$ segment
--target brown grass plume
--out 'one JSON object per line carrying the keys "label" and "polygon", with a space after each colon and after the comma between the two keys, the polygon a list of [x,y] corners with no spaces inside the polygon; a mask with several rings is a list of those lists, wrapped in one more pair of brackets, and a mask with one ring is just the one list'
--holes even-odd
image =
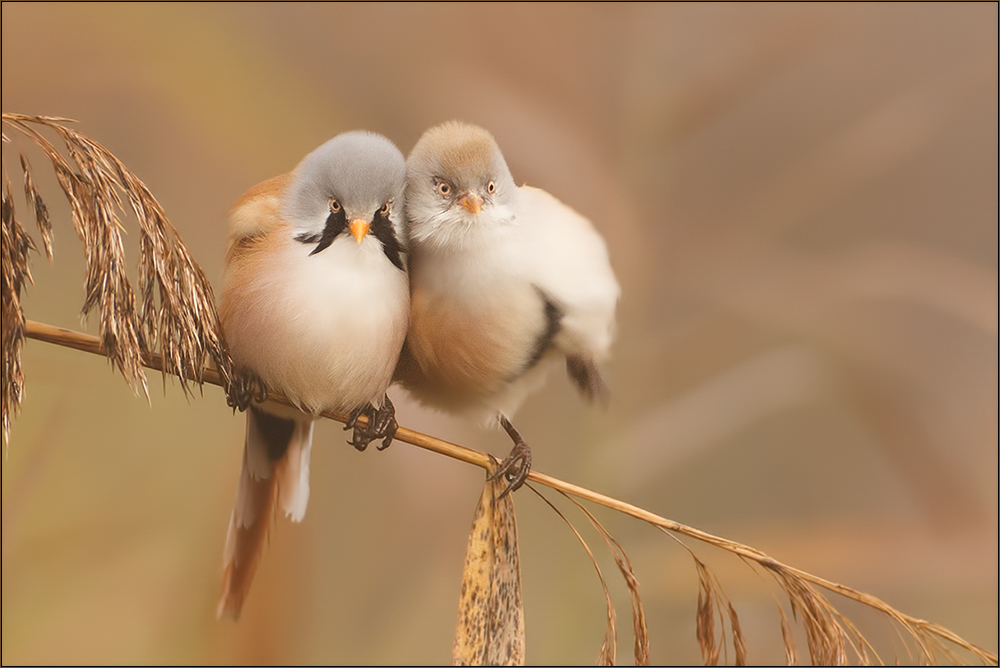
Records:
{"label": "brown grass plume", "polygon": [[[133,389],[149,396],[143,369],[143,353],[157,351],[163,358],[163,373],[179,377],[183,391],[190,392],[190,381],[201,384],[206,363],[211,359],[228,385],[231,366],[219,325],[211,286],[147,186],[104,146],[67,125],[70,119],[3,113],[4,130],[15,130],[29,139],[48,159],[71,210],[72,223],[85,248],[86,264],[84,315],[98,311],[100,338],[106,356]],[[26,279],[30,282],[29,251],[36,247],[16,215],[7,170],[3,198],[3,434],[7,441],[11,416],[17,411],[23,396],[24,378],[19,364],[24,317],[19,298]],[[36,219],[46,257],[53,258],[52,229],[46,204],[34,184],[30,162],[22,153],[20,160],[26,203]],[[139,226],[138,297],[129,281],[124,250],[122,215],[131,212]]]}

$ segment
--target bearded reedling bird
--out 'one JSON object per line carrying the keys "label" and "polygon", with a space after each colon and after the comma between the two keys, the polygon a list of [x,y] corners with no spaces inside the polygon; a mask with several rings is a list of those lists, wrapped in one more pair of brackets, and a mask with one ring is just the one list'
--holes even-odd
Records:
{"label": "bearded reedling bird", "polygon": [[563,361],[570,377],[587,399],[606,401],[607,390],[597,364],[611,346],[619,288],[610,265],[605,244],[588,220],[546,192],[536,188],[516,185],[493,136],[480,127],[453,121],[427,130],[408,157],[406,198],[410,265],[411,305],[410,326],[396,378],[418,401],[502,426],[516,445],[493,476],[505,475],[509,483],[504,495],[524,483],[531,464],[531,451],[509,419],[530,393],[539,387],[550,367]]}
{"label": "bearded reedling bird", "polygon": [[[225,545],[222,595],[216,613],[238,617],[252,579],[270,518],[278,505],[294,522],[303,520],[309,498],[309,462],[315,416],[323,410],[351,411],[355,446],[362,450],[372,440],[384,438],[381,450],[389,444],[396,429],[391,404],[385,394],[407,331],[409,292],[402,248],[405,160],[394,144],[384,137],[366,131],[341,134],[314,150],[290,173],[267,180],[244,194],[229,212],[229,243],[220,308],[221,322],[235,365],[245,370],[244,384],[231,392],[231,404],[247,411],[247,435],[237,494]],[[252,387],[257,383],[282,393],[297,409],[269,402]],[[361,412],[369,417],[367,428],[353,422]]]}

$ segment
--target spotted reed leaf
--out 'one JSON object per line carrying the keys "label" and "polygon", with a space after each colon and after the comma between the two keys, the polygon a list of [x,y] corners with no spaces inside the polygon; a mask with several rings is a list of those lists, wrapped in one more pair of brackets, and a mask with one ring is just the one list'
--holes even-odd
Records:
{"label": "spotted reed leaf", "polygon": [[502,480],[487,480],[476,509],[467,547],[455,640],[453,647],[453,665],[523,665],[525,659],[524,622],[516,525],[512,495],[501,496],[506,481]]}

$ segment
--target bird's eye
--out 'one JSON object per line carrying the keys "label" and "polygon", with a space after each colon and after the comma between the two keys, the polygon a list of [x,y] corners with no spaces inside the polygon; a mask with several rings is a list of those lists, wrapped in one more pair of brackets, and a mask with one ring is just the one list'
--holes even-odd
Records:
{"label": "bird's eye", "polygon": [[495,182],[493,181],[489,181],[487,185],[487,192],[491,194],[495,192],[496,188]]}
{"label": "bird's eye", "polygon": [[338,200],[332,199],[330,202],[330,210],[334,213],[338,213],[341,209],[341,205]]}
{"label": "bird's eye", "polygon": [[447,196],[451,193],[452,187],[446,182],[440,182],[437,187],[438,193],[443,196]]}
{"label": "bird's eye", "polygon": [[387,216],[389,213],[390,207],[390,203],[386,202],[379,210],[378,212],[380,215]]}

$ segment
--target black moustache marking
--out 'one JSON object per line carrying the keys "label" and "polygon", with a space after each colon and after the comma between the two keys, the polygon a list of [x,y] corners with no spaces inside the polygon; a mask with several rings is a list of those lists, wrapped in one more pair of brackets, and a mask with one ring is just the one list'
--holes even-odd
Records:
{"label": "black moustache marking", "polygon": [[331,212],[326,221],[322,234],[309,234],[303,233],[296,236],[295,239],[300,242],[306,244],[318,243],[316,247],[308,255],[314,255],[326,249],[338,235],[347,230],[347,223],[346,214],[342,206],[338,212]]}
{"label": "black moustache marking", "polygon": [[[297,241],[306,244],[317,244],[316,248],[311,251],[309,255],[315,255],[330,246],[334,239],[348,230],[346,211],[342,208],[337,212],[331,212],[327,219],[322,233],[302,233],[294,237]],[[376,212],[369,230],[382,244],[384,254],[395,267],[405,271],[401,257],[403,250],[396,236],[394,228],[386,215],[380,212]]]}
{"label": "black moustache marking", "polygon": [[376,213],[369,231],[381,242],[384,253],[391,263],[401,270],[405,271],[402,263],[401,254],[402,249],[396,236],[395,231],[387,215],[383,214],[380,211]]}

